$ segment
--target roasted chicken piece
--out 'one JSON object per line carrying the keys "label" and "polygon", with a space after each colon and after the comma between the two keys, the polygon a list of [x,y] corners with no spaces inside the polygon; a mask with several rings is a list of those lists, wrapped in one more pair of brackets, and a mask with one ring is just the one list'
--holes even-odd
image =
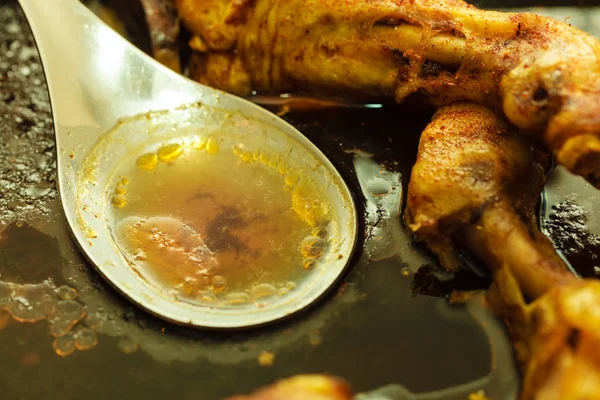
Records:
{"label": "roasted chicken piece", "polygon": [[195,35],[190,43],[195,52],[191,75],[200,82],[241,95],[247,95],[253,90],[261,92],[301,91],[319,94],[332,94],[359,99],[392,98],[401,103],[410,96],[421,98],[438,107],[465,100],[482,104],[503,112],[511,122],[548,147],[561,164],[600,187],[600,43],[593,37],[562,22],[530,13],[506,13],[482,11],[460,0],[175,0],[176,7],[186,27]]}
{"label": "roasted chicken piece", "polygon": [[[439,257],[442,265],[449,270],[459,268],[461,261],[455,254],[456,231],[471,226],[476,221],[486,235],[479,240],[486,241],[477,249],[492,268],[497,252],[507,252],[505,261],[521,265],[526,255],[530,265],[548,262],[558,271],[564,271],[564,264],[549,241],[536,227],[535,208],[545,182],[544,168],[537,160],[526,138],[514,132],[509,124],[485,107],[466,103],[460,103],[440,109],[421,136],[416,163],[413,168],[408,188],[405,221],[407,225],[418,237],[422,238]],[[540,289],[532,287],[530,295],[540,294]],[[494,254],[483,253],[483,247],[490,247]],[[526,279],[533,284],[538,279]]]}
{"label": "roasted chicken piece", "polygon": [[248,396],[235,396],[227,400],[352,400],[352,395],[351,390],[347,384],[339,379],[323,375],[300,375],[295,377],[279,381],[271,386],[259,390]]}
{"label": "roasted chicken piece", "polygon": [[494,274],[494,282],[488,294],[489,301],[508,326],[524,376],[521,398],[525,400],[600,399],[600,282],[580,280],[570,272],[549,241],[537,228],[535,209],[544,181],[543,171],[526,140],[513,132],[508,124],[486,108],[469,104],[459,104],[439,110],[421,137],[418,156],[409,185],[405,218],[409,228],[427,243],[448,269],[456,268],[460,261],[454,254],[455,248],[466,247],[487,264]]}

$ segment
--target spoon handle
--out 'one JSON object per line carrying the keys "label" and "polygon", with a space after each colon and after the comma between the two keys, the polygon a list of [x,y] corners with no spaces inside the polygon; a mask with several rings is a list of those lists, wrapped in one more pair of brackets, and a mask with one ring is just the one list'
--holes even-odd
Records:
{"label": "spoon handle", "polygon": [[[114,31],[77,0],[19,0],[33,32],[45,71],[55,123],[65,127],[87,126],[105,130],[111,127],[119,117],[143,113],[153,109],[167,109],[198,99],[198,93],[188,96],[182,86],[189,85],[188,80],[162,66],[130,43]],[[57,140],[61,137],[57,126]]]}

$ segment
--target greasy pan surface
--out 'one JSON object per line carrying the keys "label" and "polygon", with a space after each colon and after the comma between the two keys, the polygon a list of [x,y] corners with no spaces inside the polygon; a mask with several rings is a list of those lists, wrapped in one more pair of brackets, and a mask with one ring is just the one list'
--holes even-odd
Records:
{"label": "greasy pan surface", "polygon": [[[422,272],[414,275],[424,264],[435,269],[433,258],[421,248],[413,246],[403,231],[397,212],[415,157],[418,138],[429,118],[429,114],[407,114],[391,108],[364,110],[328,110],[319,112],[287,114],[287,118],[325,152],[347,180],[365,216],[363,250],[356,257],[345,280],[325,300],[303,314],[275,326],[246,332],[228,333],[190,331],[163,323],[134,308],[109,288],[86,263],[70,239],[55,189],[54,147],[52,125],[43,74],[27,25],[15,2],[0,0],[0,231],[0,282],[19,285],[38,284],[49,278],[58,286],[67,285],[78,292],[76,302],[85,307],[88,318],[75,323],[70,332],[85,332],[92,337],[71,355],[60,357],[54,349],[48,321],[19,322],[0,309],[0,399],[76,398],[155,398],[212,399],[250,391],[273,380],[301,373],[331,373],[348,380],[356,391],[370,391],[389,384],[399,384],[416,393],[440,390],[488,377],[495,364],[495,373],[469,388],[466,393],[482,388],[494,399],[512,398],[516,387],[515,374],[507,347],[507,339],[488,314],[475,319],[466,308],[449,306],[444,298],[421,295],[413,298],[409,288],[415,280],[427,294],[445,296],[453,285],[464,288],[486,288],[486,280],[465,274],[455,277],[439,273],[437,281]],[[575,196],[551,216],[548,227],[561,247],[584,275],[593,276],[600,251],[596,235],[600,217],[591,212],[595,199]],[[572,14],[571,22],[590,30],[600,25],[600,8],[588,12],[564,11],[564,16]],[[374,177],[384,178],[394,189],[381,202],[369,194],[369,183]],[[258,358],[265,351],[275,355],[272,366],[259,366]],[[569,190],[548,197],[554,203],[564,203]],[[495,7],[516,5],[497,1],[477,4]],[[585,183],[572,179],[573,191],[579,192]],[[466,398],[465,394],[449,395],[439,398]],[[583,5],[600,5],[600,1],[579,3]]]}

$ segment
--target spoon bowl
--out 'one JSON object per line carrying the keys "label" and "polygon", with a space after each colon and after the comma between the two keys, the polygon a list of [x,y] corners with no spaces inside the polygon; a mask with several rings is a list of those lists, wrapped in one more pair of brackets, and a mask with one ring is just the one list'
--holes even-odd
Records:
{"label": "spoon bowl", "polygon": [[[83,252],[104,278],[120,292],[142,308],[166,320],[195,327],[214,328],[239,328],[260,325],[289,316],[316,301],[338,280],[352,256],[358,233],[356,209],[350,192],[336,169],[314,145],[292,126],[270,112],[241,98],[195,83],[163,66],[136,48],[107,26],[76,0],[45,0],[43,8],[38,0],[19,0],[30,24],[39,50],[48,84],[56,134],[58,179],[61,199],[72,234]],[[287,168],[279,170],[291,196],[300,191],[300,199],[305,202],[317,197],[329,218],[321,222],[302,211],[297,199],[292,207],[300,218],[313,227],[324,223],[331,234],[327,241],[327,252],[294,289],[285,295],[279,294],[270,302],[259,301],[252,296],[252,286],[238,297],[245,299],[239,304],[219,294],[213,281],[204,289],[214,292],[209,297],[217,302],[189,301],[158,285],[142,273],[131,256],[118,241],[118,208],[124,205],[115,200],[115,181],[123,168],[130,166],[135,169],[136,160],[145,151],[159,151],[166,144],[179,146],[185,154],[194,154],[199,134],[212,137],[224,153],[253,154],[257,164],[261,154],[270,160],[285,160]],[[209,243],[207,232],[198,232],[198,240]],[[159,168],[169,169],[174,165],[171,159]],[[203,143],[203,154],[213,153]],[[147,219],[172,215],[146,215]],[[223,169],[224,178],[231,172]],[[197,292],[192,298],[203,297]],[[180,265],[165,265],[172,269]]]}

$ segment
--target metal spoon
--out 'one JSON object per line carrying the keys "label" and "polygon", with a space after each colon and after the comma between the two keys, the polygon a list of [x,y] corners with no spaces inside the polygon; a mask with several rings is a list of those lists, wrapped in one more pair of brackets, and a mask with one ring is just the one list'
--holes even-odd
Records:
{"label": "metal spoon", "polygon": [[[54,120],[57,148],[58,180],[65,214],[74,237],[89,260],[110,283],[135,303],[154,314],[173,322],[200,327],[233,328],[259,325],[285,317],[311,304],[325,293],[340,276],[352,255],[357,235],[357,216],[351,194],[339,174],[323,154],[296,129],[271,113],[245,100],[193,82],[161,65],[133,46],[106,25],[77,0],[19,0],[34,34],[43,63],[48,85]],[[259,308],[251,304],[242,308],[198,305],[179,301],[139,277],[116,244],[109,224],[103,214],[106,209],[109,175],[122,160],[127,148],[143,142],[153,135],[169,135],[169,126],[180,127],[182,118],[188,126],[225,126],[236,135],[251,135],[254,141],[264,140],[281,145],[291,145],[298,159],[314,162],[322,177],[329,182],[326,193],[340,221],[334,221],[337,234],[331,245],[336,254],[315,272],[314,279],[285,298]],[[109,146],[106,134],[112,129],[113,138],[120,135],[120,146]],[[151,129],[139,129],[142,119],[158,126]],[[172,110],[148,115],[141,119],[134,116],[162,110]],[[203,105],[184,108],[180,106],[199,103]]]}

